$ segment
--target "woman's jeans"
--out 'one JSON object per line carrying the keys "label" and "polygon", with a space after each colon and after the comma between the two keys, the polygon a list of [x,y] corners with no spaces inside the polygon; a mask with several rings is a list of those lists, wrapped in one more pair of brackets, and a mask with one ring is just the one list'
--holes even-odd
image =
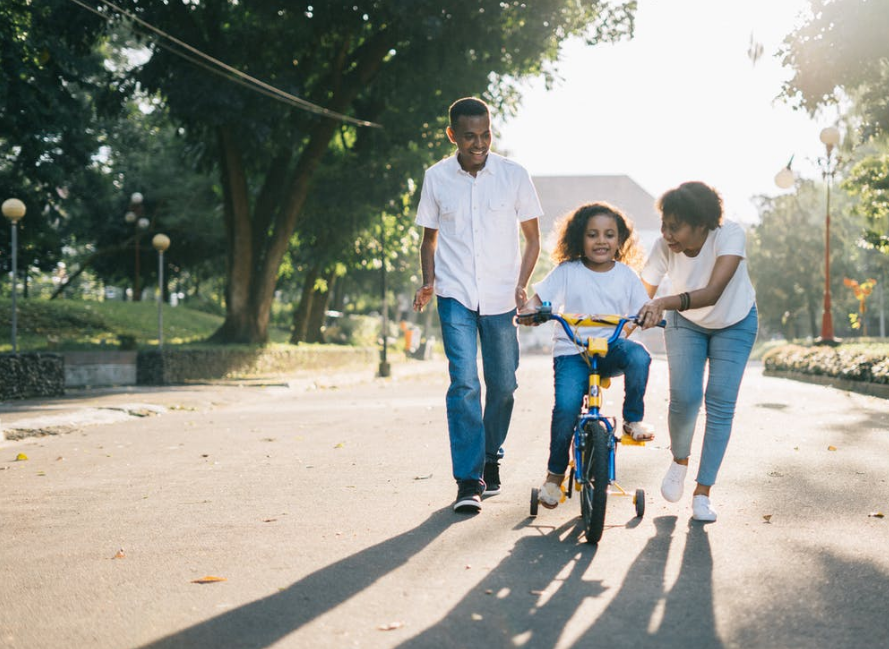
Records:
{"label": "woman's jeans", "polygon": [[[706,421],[702,454],[697,479],[698,484],[709,486],[714,484],[730,438],[734,413],[740,385],[758,329],[757,311],[755,305],[746,317],[734,325],[721,329],[708,329],[695,324],[673,311],[666,313],[665,342],[669,366],[670,394],[668,422],[674,459],[689,458],[696,421],[702,402],[706,405]],[[706,390],[704,386],[705,368],[709,365]]]}
{"label": "woman's jeans", "polygon": [[[555,400],[551,421],[550,452],[547,471],[563,476],[569,463],[570,446],[574,430],[584,397],[588,393],[590,368],[581,354],[553,357]],[[597,361],[601,377],[625,376],[625,393],[622,414],[624,422],[642,421],[644,417],[644,398],[649,374],[650,356],[644,345],[622,338],[610,345],[607,355]]]}
{"label": "woman's jeans", "polygon": [[[493,462],[503,455],[502,446],[506,438],[513,408],[519,355],[518,331],[513,321],[515,310],[503,314],[484,316],[467,308],[455,299],[438,297],[438,310],[441,323],[443,344],[449,363],[450,385],[446,398],[447,416],[454,478],[459,481],[481,481],[485,462]],[[478,344],[480,340],[485,389],[485,404],[483,412],[481,402],[481,389],[477,366]]]}

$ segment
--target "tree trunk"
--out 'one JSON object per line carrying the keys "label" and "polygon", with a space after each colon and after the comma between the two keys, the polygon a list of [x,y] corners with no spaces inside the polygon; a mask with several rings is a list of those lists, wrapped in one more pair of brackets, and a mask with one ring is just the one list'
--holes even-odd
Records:
{"label": "tree trunk", "polygon": [[299,305],[294,309],[293,320],[293,324],[290,341],[293,345],[301,342],[305,342],[308,328],[309,316],[313,299],[315,294],[314,288],[321,268],[317,265],[309,269],[307,276],[304,282]]}
{"label": "tree trunk", "polygon": [[[210,339],[226,343],[265,343],[268,339],[268,326],[280,265],[302,213],[311,180],[339,126],[339,121],[322,117],[315,126],[292,171],[284,183],[283,201],[268,200],[281,189],[266,181],[256,202],[256,211],[251,215],[246,171],[231,134],[231,127],[220,127],[218,134],[224,202],[224,212],[228,247],[226,320]],[[383,31],[364,44],[362,53],[350,71],[347,84],[338,79],[328,108],[339,113],[346,112],[357,95],[379,71],[384,59],[393,45],[387,31]],[[283,156],[278,156],[270,165],[266,178],[270,177]]]}
{"label": "tree trunk", "polygon": [[323,291],[315,291],[310,308],[305,340],[311,343],[324,343],[324,337],[321,330],[324,324],[326,314],[333,291],[336,279],[336,274],[335,269],[329,272],[326,278],[327,284],[327,289]]}

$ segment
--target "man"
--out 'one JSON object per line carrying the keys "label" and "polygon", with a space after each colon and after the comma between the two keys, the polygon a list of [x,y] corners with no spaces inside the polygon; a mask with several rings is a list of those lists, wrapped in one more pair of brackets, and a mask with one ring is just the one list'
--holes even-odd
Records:
{"label": "man", "polygon": [[[492,137],[489,107],[477,98],[462,98],[450,106],[447,136],[457,149],[455,154],[426,169],[416,221],[424,230],[421,249],[422,285],[416,293],[413,306],[419,312],[436,294],[444,347],[449,363],[450,385],[446,399],[453,474],[459,488],[454,511],[475,513],[481,510],[481,496],[500,493],[499,464],[512,413],[519,354],[518,336],[513,320],[517,308],[527,301],[526,288],[540,252],[539,218],[543,211],[528,172],[519,165],[490,151]],[[481,388],[477,367],[478,340],[480,341],[486,392],[484,411],[481,402]],[[526,241],[523,254],[520,249],[519,226]]]}

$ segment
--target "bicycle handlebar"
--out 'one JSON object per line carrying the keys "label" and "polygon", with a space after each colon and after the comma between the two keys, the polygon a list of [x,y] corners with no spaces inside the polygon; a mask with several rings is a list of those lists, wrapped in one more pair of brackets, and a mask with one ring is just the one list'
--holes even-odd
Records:
{"label": "bicycle handlebar", "polygon": [[[616,328],[608,339],[609,345],[618,339],[625,326],[629,323],[639,324],[638,315],[632,315],[623,316],[615,315],[558,314],[552,312],[551,303],[544,302],[534,313],[516,314],[515,323],[523,325],[530,325],[544,323],[553,320],[559,322],[569,338],[579,345],[585,347],[587,343],[576,336],[571,326],[584,326],[611,325]],[[662,320],[657,326],[666,327],[666,321]]]}

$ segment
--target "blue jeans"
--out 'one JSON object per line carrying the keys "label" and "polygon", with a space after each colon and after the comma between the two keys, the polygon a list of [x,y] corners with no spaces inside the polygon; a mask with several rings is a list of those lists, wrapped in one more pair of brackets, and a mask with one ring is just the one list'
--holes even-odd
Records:
{"label": "blue jeans", "polygon": [[[502,446],[506,438],[513,408],[519,355],[518,331],[513,321],[515,310],[502,314],[484,316],[467,308],[455,299],[438,297],[438,310],[441,323],[443,345],[449,362],[450,385],[446,398],[446,404],[453,473],[454,478],[459,481],[481,481],[485,462],[495,461],[503,455]],[[481,387],[476,365],[480,340],[485,388],[485,403],[483,412],[481,401]]]}
{"label": "blue jeans", "polygon": [[[665,343],[669,365],[670,397],[668,417],[672,453],[675,459],[689,458],[695,425],[702,402],[706,404],[706,421],[702,454],[697,480],[698,484],[710,486],[714,484],[730,438],[734,413],[741,382],[751,350],[757,335],[758,323],[757,313],[755,305],[746,317],[734,325],[721,329],[709,329],[696,325],[675,312],[666,312],[667,326],[665,333]],[[704,373],[709,364],[706,390],[704,390]]]}
{"label": "blue jeans", "polygon": [[[547,471],[563,476],[569,463],[570,446],[576,422],[584,397],[588,392],[590,369],[581,354],[553,357],[555,397],[551,423],[550,450]],[[622,412],[623,420],[627,422],[643,421],[644,415],[644,399],[648,378],[651,358],[645,346],[622,337],[610,345],[607,355],[599,360],[600,376],[607,377],[625,375],[625,393]]]}

